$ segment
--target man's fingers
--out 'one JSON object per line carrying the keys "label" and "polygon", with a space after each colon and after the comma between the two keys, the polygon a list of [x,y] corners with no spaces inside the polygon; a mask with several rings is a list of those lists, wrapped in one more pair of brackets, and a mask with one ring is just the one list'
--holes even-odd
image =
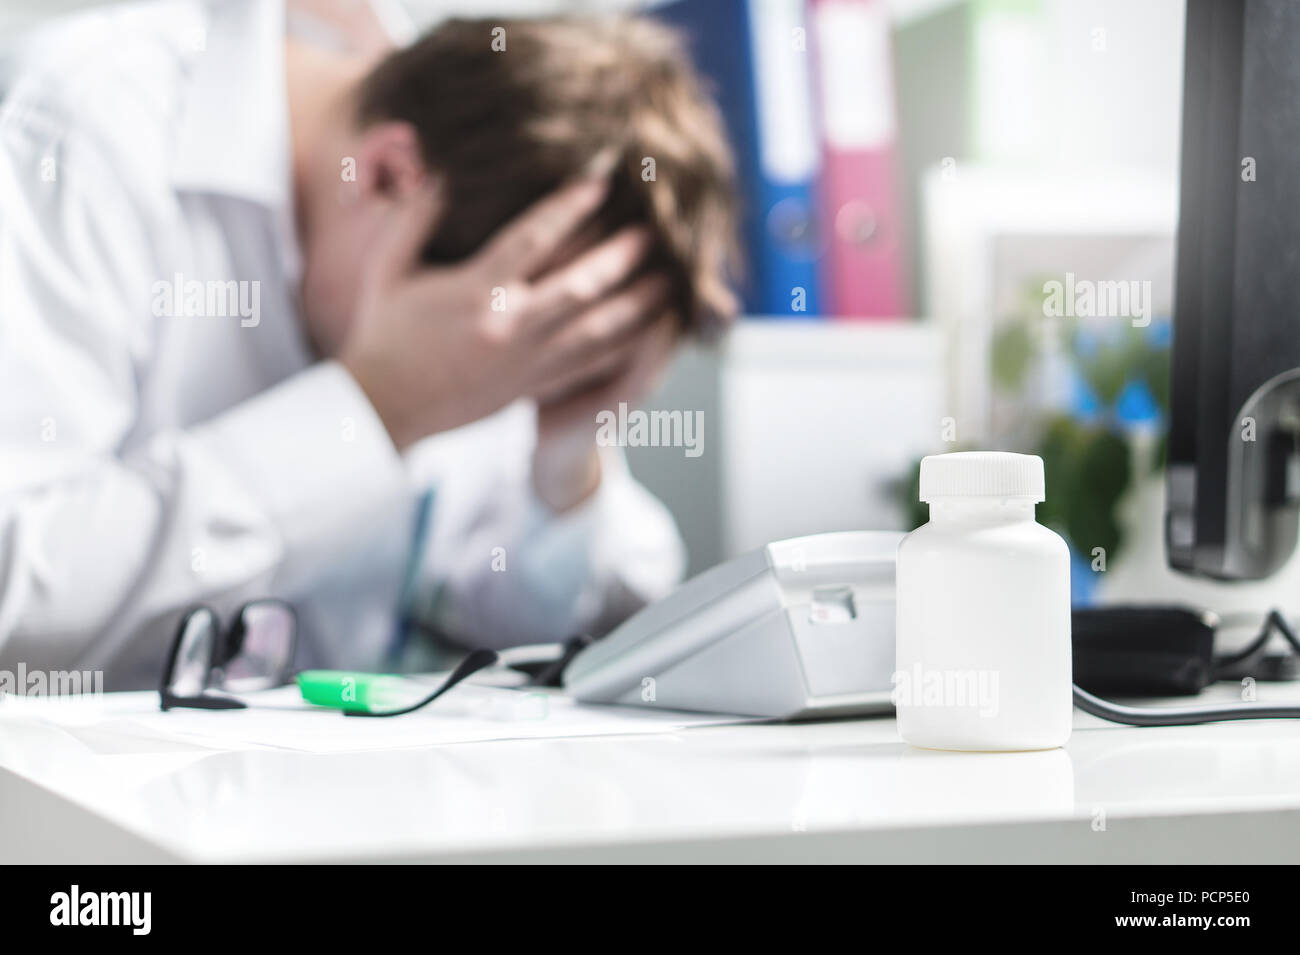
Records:
{"label": "man's fingers", "polygon": [[608,192],[608,177],[582,179],[541,199],[499,230],[476,256],[476,260],[492,277],[493,281],[499,284],[511,279],[529,278],[601,203]]}
{"label": "man's fingers", "polygon": [[643,226],[631,226],[621,230],[571,261],[544,276],[533,285],[530,296],[533,320],[540,326],[596,303],[608,293],[623,284],[642,263],[653,242],[652,233]]}
{"label": "man's fingers", "polygon": [[669,297],[672,282],[662,273],[651,273],[637,279],[626,288],[610,295],[571,318],[541,346],[546,357],[541,360],[560,365],[598,353],[621,341],[660,314]]}
{"label": "man's fingers", "polygon": [[421,252],[433,232],[440,205],[440,189],[436,180],[428,179],[411,196],[401,199],[391,214],[391,219],[371,254],[370,265],[370,279],[380,285],[388,284],[412,271],[419,263]]}
{"label": "man's fingers", "polygon": [[662,316],[646,330],[642,347],[637,350],[631,365],[621,379],[611,384],[610,391],[623,395],[623,400],[638,401],[656,388],[659,378],[666,368],[678,341],[679,327],[677,316],[671,313]]}
{"label": "man's fingers", "polygon": [[634,360],[637,348],[641,346],[640,336],[634,335],[627,340],[617,343],[602,351],[571,362],[545,380],[535,393],[537,401],[544,404],[563,400],[593,387],[621,377]]}
{"label": "man's fingers", "polygon": [[594,425],[594,415],[599,410],[616,407],[619,401],[637,402],[646,396],[671,357],[678,335],[676,316],[666,314],[622,344],[574,369],[569,374],[556,379],[538,393],[539,402],[550,407],[546,410],[554,423],[562,426],[590,419]]}

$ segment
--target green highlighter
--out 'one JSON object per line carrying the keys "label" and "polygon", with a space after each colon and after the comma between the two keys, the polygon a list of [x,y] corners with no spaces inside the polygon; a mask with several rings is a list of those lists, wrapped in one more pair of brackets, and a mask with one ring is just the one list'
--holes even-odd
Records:
{"label": "green highlighter", "polygon": [[296,678],[303,699],[312,704],[341,710],[347,716],[396,716],[414,711],[430,703],[475,672],[497,662],[498,656],[494,651],[476,650],[467,655],[439,686],[427,694],[422,693],[424,685],[400,675],[337,670],[302,670]]}
{"label": "green highlighter", "polygon": [[418,698],[416,683],[397,675],[335,670],[307,670],[297,674],[296,680],[304,700],[312,704],[349,711],[370,713],[395,709]]}

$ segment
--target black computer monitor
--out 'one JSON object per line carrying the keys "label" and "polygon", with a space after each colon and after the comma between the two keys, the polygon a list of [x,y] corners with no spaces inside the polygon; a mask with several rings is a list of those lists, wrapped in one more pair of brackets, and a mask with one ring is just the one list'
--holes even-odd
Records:
{"label": "black computer monitor", "polygon": [[1293,552],[1300,527],[1300,3],[1295,0],[1187,0],[1180,203],[1177,249],[1167,490],[1166,543],[1170,566],[1222,579],[1258,579],[1274,573]]}

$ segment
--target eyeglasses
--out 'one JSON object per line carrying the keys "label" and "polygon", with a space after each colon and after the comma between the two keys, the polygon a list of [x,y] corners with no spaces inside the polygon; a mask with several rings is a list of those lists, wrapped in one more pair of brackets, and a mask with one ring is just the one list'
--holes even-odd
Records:
{"label": "eyeglasses", "polygon": [[[297,635],[296,615],[289,603],[269,598],[249,602],[242,607],[228,629],[223,630],[216,612],[208,606],[197,606],[186,613],[179,624],[160,683],[160,704],[163,712],[173,708],[228,709],[247,708],[248,704],[230,694],[270,689],[289,682]],[[346,716],[382,717],[403,715],[427,706],[473,673],[499,662],[497,653],[487,650],[476,650],[467,655],[442,683],[429,694],[406,705],[377,710],[343,710]]]}
{"label": "eyeglasses", "polygon": [[247,703],[227,694],[268,689],[288,682],[296,644],[297,626],[295,613],[287,603],[272,598],[250,601],[241,608],[228,629],[223,630],[216,612],[210,607],[200,606],[188,611],[180,622],[160,683],[161,710],[179,707],[210,709],[246,708]]}

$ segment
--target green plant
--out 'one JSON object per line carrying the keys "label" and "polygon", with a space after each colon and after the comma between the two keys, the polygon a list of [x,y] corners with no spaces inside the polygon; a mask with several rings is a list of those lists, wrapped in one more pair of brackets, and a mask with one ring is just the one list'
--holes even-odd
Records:
{"label": "green plant", "polygon": [[[1027,388],[1032,372],[1041,367],[1049,333],[1058,340],[1066,363],[1092,400],[1089,408],[1067,411],[1030,409],[1022,417],[1015,446],[1008,448],[1042,456],[1049,498],[1038,507],[1038,519],[1065,536],[1075,554],[1087,558],[1100,546],[1111,560],[1124,548],[1123,528],[1118,518],[1118,504],[1130,485],[1134,474],[1131,428],[1122,410],[1124,396],[1137,386],[1144,390],[1160,419],[1167,418],[1169,394],[1169,346],[1150,328],[1137,328],[1130,323],[1101,327],[1071,319],[1050,319],[1043,316],[1041,282],[1028,285],[1020,307],[1000,324],[993,343],[990,373],[997,393],[1028,403]],[[928,507],[918,501],[919,461],[903,487],[903,507],[909,527],[919,526],[928,519]],[[1162,431],[1148,466],[1153,470],[1163,469],[1165,453]]]}

